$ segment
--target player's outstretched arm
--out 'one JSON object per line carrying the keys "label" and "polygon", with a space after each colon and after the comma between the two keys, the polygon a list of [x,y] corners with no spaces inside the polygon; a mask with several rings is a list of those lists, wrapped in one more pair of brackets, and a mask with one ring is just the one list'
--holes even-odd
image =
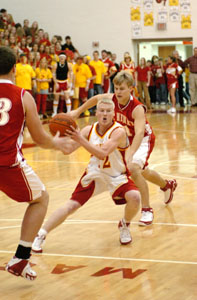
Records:
{"label": "player's outstretched arm", "polygon": [[107,99],[112,99],[113,94],[100,94],[95,96],[94,96],[89,99],[82,105],[75,110],[72,111],[68,113],[73,119],[75,119],[79,118],[80,114],[81,114],[87,110],[95,106],[99,100],[104,98]]}
{"label": "player's outstretched arm", "polygon": [[66,138],[60,138],[58,132],[55,137],[53,137],[46,132],[43,127],[40,120],[38,115],[37,110],[33,97],[27,92],[24,93],[23,100],[26,117],[26,124],[32,138],[34,142],[40,146],[40,147],[45,148],[51,149],[51,148],[59,150],[63,152],[63,154],[66,149],[66,146],[67,142]]}

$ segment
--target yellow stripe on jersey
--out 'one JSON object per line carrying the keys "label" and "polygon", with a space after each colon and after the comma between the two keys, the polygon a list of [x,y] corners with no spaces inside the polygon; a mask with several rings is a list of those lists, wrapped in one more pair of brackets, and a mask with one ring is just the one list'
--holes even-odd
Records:
{"label": "yellow stripe on jersey", "polygon": [[103,135],[101,135],[98,131],[98,124],[99,126],[98,121],[95,128],[95,132],[99,137],[103,138],[106,134],[112,127],[116,125],[115,121],[113,121],[113,124],[105,131]]}

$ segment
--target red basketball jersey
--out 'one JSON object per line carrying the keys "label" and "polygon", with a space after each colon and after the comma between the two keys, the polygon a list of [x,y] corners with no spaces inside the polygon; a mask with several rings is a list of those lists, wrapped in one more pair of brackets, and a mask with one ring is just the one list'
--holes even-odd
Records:
{"label": "red basketball jersey", "polygon": [[24,94],[24,90],[14,85],[11,81],[7,80],[0,80],[0,166],[11,166],[23,160],[24,160],[23,155],[21,150],[23,139],[23,134],[25,118],[23,103],[22,98]]}
{"label": "red basketball jersey", "polygon": [[105,66],[107,71],[106,72],[106,76],[109,76],[110,74],[110,69],[115,66],[113,62],[108,58],[105,59],[101,61],[103,62]]}
{"label": "red basketball jersey", "polygon": [[172,84],[176,83],[176,88],[178,88],[178,78],[179,74],[178,71],[179,67],[177,63],[173,63],[171,64],[167,64],[165,68],[166,71],[167,81],[168,88],[171,88]]}
{"label": "red basketball jersey", "polygon": [[[129,102],[124,106],[118,103],[118,101],[115,95],[115,93],[112,99],[115,105],[115,120],[125,127],[127,134],[128,135],[130,144],[132,144],[133,139],[135,135],[134,124],[134,120],[132,117],[132,113],[135,108],[139,105],[141,105],[146,109],[144,105],[135,98],[136,97],[130,96]],[[152,140],[153,139],[155,138],[154,134],[150,125],[146,119],[146,122],[144,136],[150,136]]]}
{"label": "red basketball jersey", "polygon": [[126,71],[130,74],[132,75],[132,76],[134,80],[134,76],[135,68],[133,63],[132,63],[128,65],[126,63],[122,63],[120,66],[120,72],[122,70]]}

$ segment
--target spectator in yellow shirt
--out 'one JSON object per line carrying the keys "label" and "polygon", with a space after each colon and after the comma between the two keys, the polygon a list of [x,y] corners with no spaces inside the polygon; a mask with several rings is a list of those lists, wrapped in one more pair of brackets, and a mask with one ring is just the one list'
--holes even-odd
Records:
{"label": "spectator in yellow shirt", "polygon": [[20,56],[20,62],[16,64],[16,67],[15,82],[17,86],[23,88],[32,94],[32,84],[33,82],[33,87],[36,88],[35,73],[32,67],[27,63],[27,59],[26,55],[22,53]]}
{"label": "spectator in yellow shirt", "polygon": [[42,58],[40,62],[40,66],[35,70],[36,75],[37,89],[37,93],[36,98],[38,115],[40,112],[41,104],[42,106],[42,114],[40,114],[40,118],[44,118],[47,117],[46,112],[47,94],[48,94],[49,86],[49,82],[51,82],[52,77],[52,73],[50,69],[47,66],[47,61],[45,57],[43,58]]}
{"label": "spectator in yellow shirt", "polygon": [[[79,101],[79,100],[83,102],[87,101],[88,95],[89,86],[92,75],[90,68],[84,63],[83,62],[83,57],[79,56],[76,60],[76,64],[73,65],[73,75],[74,73],[73,82],[75,88],[74,93],[73,99],[74,98],[73,108],[75,109],[79,106],[75,104],[77,103],[78,105]],[[83,114],[86,116],[90,114],[89,111],[87,111]]]}
{"label": "spectator in yellow shirt", "polygon": [[96,72],[96,78],[94,80],[94,89],[96,94],[102,94],[103,92],[103,88],[104,79],[104,75],[106,72],[106,68],[104,64],[99,58],[99,53],[98,51],[94,51],[93,54],[93,59],[94,60],[90,61],[90,65],[94,67]]}

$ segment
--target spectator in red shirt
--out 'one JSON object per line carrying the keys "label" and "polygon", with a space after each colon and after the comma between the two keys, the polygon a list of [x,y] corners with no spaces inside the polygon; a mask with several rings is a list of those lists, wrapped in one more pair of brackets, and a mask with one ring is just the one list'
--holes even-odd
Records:
{"label": "spectator in red shirt", "polygon": [[44,32],[43,36],[40,40],[40,44],[44,44],[46,46],[50,46],[51,44],[51,42],[49,40],[49,36],[47,32]]}
{"label": "spectator in red shirt", "polygon": [[45,48],[44,44],[40,44],[39,47],[40,57],[41,59],[46,56],[45,49]]}
{"label": "spectator in red shirt", "polygon": [[26,39],[24,36],[21,40],[21,43],[20,48],[22,52],[26,54],[27,58],[28,56],[30,51],[29,50],[27,47],[26,43]]}
{"label": "spectator in red shirt", "polygon": [[167,104],[168,101],[167,96],[167,90],[166,81],[164,73],[165,71],[163,65],[163,61],[160,57],[160,59],[156,59],[154,60],[154,64],[153,68],[152,68],[155,79],[156,89],[156,104]]}
{"label": "spectator in red shirt", "polygon": [[169,113],[176,113],[176,90],[178,87],[178,77],[181,72],[182,72],[182,68],[177,64],[176,59],[175,57],[171,56],[169,56],[167,65],[165,66],[165,70],[167,78],[167,86],[169,91],[170,97],[172,103],[172,107],[166,111]]}
{"label": "spectator in red shirt", "polygon": [[14,20],[11,14],[8,14],[6,9],[2,8],[0,11],[1,15],[2,15],[2,19],[5,25],[8,26],[6,25],[11,24],[13,27],[15,24]]}
{"label": "spectator in red shirt", "polygon": [[55,47],[55,53],[58,55],[63,52],[65,51],[62,51],[61,43],[60,42],[56,42]]}
{"label": "spectator in red shirt", "polygon": [[108,93],[110,90],[110,79],[112,75],[116,73],[116,68],[114,64],[111,60],[108,55],[108,52],[106,50],[102,50],[101,53],[102,58],[101,60],[104,64],[106,68],[106,73],[104,75],[103,89],[104,93]]}
{"label": "spectator in red shirt", "polygon": [[150,98],[148,88],[150,84],[151,73],[150,66],[149,68],[146,64],[146,60],[144,57],[140,59],[140,63],[135,69],[135,75],[136,85],[138,89],[139,94],[139,98],[142,103],[146,104],[147,108],[150,109],[151,107]]}

